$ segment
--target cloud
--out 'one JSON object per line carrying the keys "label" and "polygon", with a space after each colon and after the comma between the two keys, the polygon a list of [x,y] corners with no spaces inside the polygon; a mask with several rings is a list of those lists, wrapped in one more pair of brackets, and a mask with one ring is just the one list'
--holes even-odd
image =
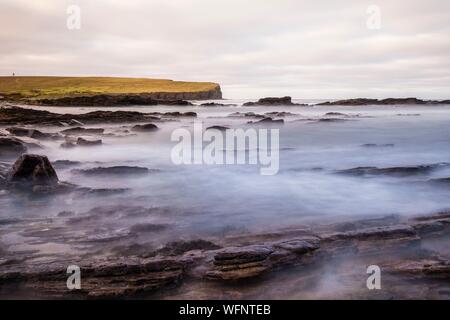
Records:
{"label": "cloud", "polygon": [[[431,98],[449,98],[450,76],[450,31],[449,22],[450,2],[445,0],[409,0],[368,2],[359,0],[341,1],[310,1],[288,0],[271,1],[249,0],[245,1],[229,0],[214,1],[196,0],[130,0],[126,2],[117,0],[50,0],[44,1],[2,0],[0,39],[0,69],[2,74],[41,75],[95,75],[140,76],[198,81],[215,81],[221,83],[225,96],[233,98],[254,98],[267,95],[291,95],[297,98],[321,98],[407,96]],[[67,8],[71,3],[81,7],[82,26],[80,30],[68,30],[66,26]],[[366,25],[368,5],[377,4],[381,11],[381,30],[369,30]]]}

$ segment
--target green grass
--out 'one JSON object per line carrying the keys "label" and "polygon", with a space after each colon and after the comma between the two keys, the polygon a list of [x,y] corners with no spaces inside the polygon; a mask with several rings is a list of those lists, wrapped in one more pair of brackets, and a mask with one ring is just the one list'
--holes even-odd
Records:
{"label": "green grass", "polygon": [[185,82],[159,79],[137,78],[99,77],[28,77],[16,76],[14,77],[0,77],[0,95],[13,95],[19,98],[31,99],[54,98],[73,96],[104,94],[132,94],[162,92],[166,93],[175,92],[199,92],[212,90],[218,87],[218,84],[209,82]]}

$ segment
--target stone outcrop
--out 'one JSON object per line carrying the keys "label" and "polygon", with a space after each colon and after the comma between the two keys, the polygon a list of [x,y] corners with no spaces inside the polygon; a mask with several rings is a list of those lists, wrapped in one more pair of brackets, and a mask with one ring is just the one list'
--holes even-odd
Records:
{"label": "stone outcrop", "polygon": [[286,106],[303,105],[301,104],[296,104],[292,102],[292,98],[288,96],[284,96],[286,97],[272,97],[262,98],[260,99],[256,102],[247,102],[242,105],[244,106]]}
{"label": "stone outcrop", "polygon": [[157,131],[158,129],[158,128],[155,124],[149,123],[148,124],[136,125],[131,128],[131,131],[140,132],[150,132]]}
{"label": "stone outcrop", "polygon": [[351,99],[339,100],[331,102],[329,101],[317,104],[320,105],[336,105],[351,106],[374,105],[432,105],[445,104],[449,104],[449,100],[444,100],[440,101],[436,100],[423,100],[415,98],[389,98],[378,100],[380,99],[355,98],[357,99]]}
{"label": "stone outcrop", "polygon": [[54,187],[58,184],[58,177],[48,158],[45,156],[30,154],[25,154],[18,158],[8,173],[7,181],[8,185],[15,187],[33,188],[37,186]]}
{"label": "stone outcrop", "polygon": [[[287,267],[298,266],[307,277],[321,276],[320,263],[328,265],[335,256],[340,261],[363,259],[370,263],[376,262],[382,269],[385,277],[397,276],[401,282],[420,279],[448,279],[450,268],[450,261],[444,257],[440,257],[433,251],[422,249],[420,243],[424,240],[448,239],[450,232],[450,216],[448,211],[436,214],[416,217],[409,219],[390,217],[357,221],[344,227],[342,223],[334,225],[316,225],[313,230],[307,228],[281,230],[277,232],[259,234],[246,234],[223,239],[218,243],[207,240],[178,241],[170,243],[146,256],[141,256],[145,248],[138,249],[139,256],[121,256],[119,260],[110,259],[97,261],[96,260],[70,261],[81,266],[83,278],[82,290],[68,291],[65,285],[67,280],[66,267],[57,264],[27,269],[22,266],[18,269],[9,265],[0,265],[0,285],[4,287],[14,285],[14,288],[29,289],[40,293],[42,297],[116,298],[151,297],[151,294],[168,292],[163,289],[179,286],[186,277],[191,284],[200,281],[230,282],[234,284],[247,283],[248,279],[263,282],[267,279],[264,275]],[[92,214],[108,217],[116,217],[140,214],[146,216],[155,210],[136,207],[112,207],[92,209]],[[114,236],[116,240],[131,236],[127,231],[114,235],[96,235],[82,241],[109,241]],[[77,225],[92,221],[93,217],[74,216],[69,213],[68,218],[72,231]],[[367,265],[363,264],[364,268],[357,275],[356,281],[361,282],[361,277],[366,277],[365,270]],[[141,232],[148,230],[146,226],[134,231]],[[344,275],[338,274],[344,278],[350,270],[346,267]],[[31,234],[37,236],[36,232],[42,232],[40,228]],[[148,226],[153,233],[154,226]],[[54,241],[58,241],[59,237],[55,235]],[[335,272],[343,272],[338,267]]]}
{"label": "stone outcrop", "polygon": [[409,176],[428,174],[437,169],[448,167],[450,164],[446,163],[437,163],[439,164],[421,165],[414,166],[394,167],[383,168],[371,167],[359,167],[337,171],[338,174],[343,174],[356,176],[375,175],[381,175],[402,177]]}
{"label": "stone outcrop", "polygon": [[76,169],[72,170],[72,172],[84,175],[91,176],[115,175],[140,175],[149,173],[150,170],[148,168],[133,166],[135,167],[129,166],[116,166],[112,167],[99,167],[88,169]]}
{"label": "stone outcrop", "polygon": [[71,96],[59,98],[43,99],[22,99],[21,102],[25,102],[29,104],[55,106],[103,106],[126,105],[172,105],[189,106],[193,104],[185,100],[199,100],[222,99],[222,94],[220,86],[210,90],[195,92],[159,92],[151,93],[129,94],[104,94],[80,96]]}
{"label": "stone outcrop", "polygon": [[27,151],[27,147],[20,141],[16,139],[7,137],[0,137],[0,157],[3,158],[7,158],[16,157],[21,154],[25,153]]}

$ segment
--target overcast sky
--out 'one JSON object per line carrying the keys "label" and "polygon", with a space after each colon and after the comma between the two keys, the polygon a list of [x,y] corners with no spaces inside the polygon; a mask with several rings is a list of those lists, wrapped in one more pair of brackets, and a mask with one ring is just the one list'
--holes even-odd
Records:
{"label": "overcast sky", "polygon": [[[450,98],[450,0],[327,0],[126,0],[0,0],[0,74],[8,75],[14,72],[18,75],[79,75],[132,76],[199,81],[213,81],[221,84],[225,98],[252,98],[274,95],[290,95],[296,98],[396,97],[415,96],[426,98]],[[74,4],[81,8],[81,29],[67,29],[67,7]],[[381,13],[381,29],[368,28],[367,20],[376,16],[366,13],[370,5],[377,5]]]}

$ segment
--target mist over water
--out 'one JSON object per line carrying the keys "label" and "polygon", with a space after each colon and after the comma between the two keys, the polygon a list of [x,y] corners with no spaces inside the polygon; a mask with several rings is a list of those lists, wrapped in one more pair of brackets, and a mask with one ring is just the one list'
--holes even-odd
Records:
{"label": "mist over water", "polygon": [[[102,136],[103,145],[98,147],[62,149],[56,141],[43,142],[45,149],[32,152],[47,155],[51,161],[62,160],[81,161],[80,166],[57,169],[59,179],[85,187],[100,188],[130,188],[125,194],[102,196],[77,196],[69,194],[40,198],[0,196],[1,210],[0,219],[14,218],[27,220],[51,218],[54,223],[67,223],[58,214],[63,211],[73,211],[75,216],[82,215],[94,208],[104,206],[158,208],[159,212],[127,217],[121,216],[103,216],[97,220],[74,228],[85,228],[85,236],[99,234],[105,228],[111,232],[127,231],[134,225],[154,223],[169,226],[163,230],[141,234],[131,242],[152,242],[156,246],[171,240],[219,236],[242,232],[264,231],[315,222],[326,223],[376,216],[425,214],[450,208],[449,187],[425,184],[430,178],[450,177],[450,169],[445,167],[429,174],[404,177],[375,176],[371,177],[358,177],[338,174],[334,171],[364,166],[385,167],[432,164],[450,162],[450,108],[445,106],[405,107],[385,106],[351,107],[142,107],[103,108],[109,110],[132,110],[144,112],[196,111],[199,118],[180,118],[175,121],[155,122],[161,130],[126,137]],[[296,115],[285,117],[285,124],[280,128],[280,170],[276,176],[261,176],[258,165],[173,165],[170,157],[171,149],[177,143],[169,141],[173,129],[182,127],[192,130],[194,121],[203,121],[203,126],[226,125],[232,128],[247,127],[246,122],[253,119],[230,118],[226,116],[237,111],[262,114],[273,111],[287,111]],[[85,176],[71,170],[116,165],[140,166],[161,171],[138,176]],[[314,121],[333,111],[348,114],[347,121],[331,122]],[[99,124],[90,126],[105,128],[106,134],[130,128],[133,124]],[[93,108],[47,107],[50,112],[75,113],[94,111]],[[10,235],[2,241],[20,243],[17,239]],[[45,127],[42,131],[58,131],[62,129]],[[363,147],[364,144],[377,144],[379,147]],[[240,102],[231,100],[225,103]]]}

